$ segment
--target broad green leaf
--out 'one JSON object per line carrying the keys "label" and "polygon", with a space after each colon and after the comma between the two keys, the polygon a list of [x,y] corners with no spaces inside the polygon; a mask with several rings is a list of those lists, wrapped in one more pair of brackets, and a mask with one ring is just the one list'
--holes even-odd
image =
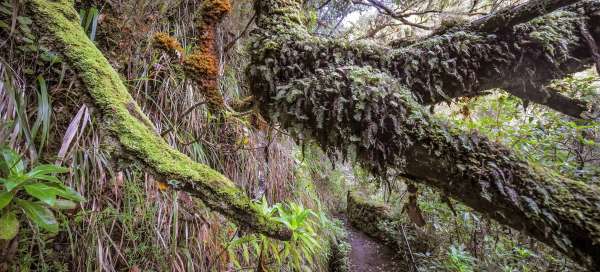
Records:
{"label": "broad green leaf", "polygon": [[40,203],[36,203],[25,200],[23,200],[16,198],[16,202],[23,210],[28,218],[41,228],[49,232],[54,233],[58,232],[58,223],[51,210],[47,208],[47,207]]}
{"label": "broad green leaf", "polygon": [[4,147],[0,147],[0,175],[8,176],[12,174],[22,174],[25,170],[25,165],[19,154],[11,149]]}
{"label": "broad green leaf", "polygon": [[19,229],[19,222],[14,212],[13,213],[12,211],[5,214],[0,217],[0,239],[9,240],[13,239],[17,234]]}
{"label": "broad green leaf", "polygon": [[62,184],[52,184],[49,186],[56,188],[57,190],[56,192],[58,196],[60,196],[67,199],[79,202],[85,201],[85,198],[84,198],[77,192],[71,188]]}
{"label": "broad green leaf", "polygon": [[61,180],[54,176],[46,175],[45,175],[39,174],[41,175],[36,175],[35,179],[39,180],[43,180],[51,182],[60,184],[62,183]]}
{"label": "broad green leaf", "polygon": [[41,175],[55,174],[60,173],[64,173],[68,172],[68,169],[63,167],[58,166],[49,164],[44,164],[46,165],[40,165],[35,167],[30,171],[26,175],[32,178],[36,178]]}
{"label": "broad green leaf", "polygon": [[55,202],[54,208],[65,210],[71,210],[77,208],[77,203],[74,202],[70,200],[57,199]]}
{"label": "broad green leaf", "polygon": [[4,180],[4,185],[7,191],[12,191],[16,188],[28,181],[28,176],[16,174],[9,177],[9,178]]}
{"label": "broad green leaf", "polygon": [[58,193],[59,189],[47,185],[42,183],[34,183],[36,184],[25,185],[24,187],[26,192],[32,196],[49,205],[53,206],[56,200],[56,196]]}
{"label": "broad green leaf", "polygon": [[13,198],[14,194],[11,192],[1,192],[0,195],[0,210],[7,206],[10,203]]}

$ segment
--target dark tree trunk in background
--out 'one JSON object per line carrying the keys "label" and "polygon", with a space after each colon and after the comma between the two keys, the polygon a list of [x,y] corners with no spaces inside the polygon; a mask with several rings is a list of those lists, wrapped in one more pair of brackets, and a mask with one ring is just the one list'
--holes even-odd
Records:
{"label": "dark tree trunk in background", "polygon": [[[384,176],[391,170],[400,171],[405,175],[440,190],[504,224],[523,231],[591,268],[600,266],[600,190],[596,187],[562,177],[551,170],[533,166],[513,155],[511,151],[475,133],[467,134],[433,119],[422,106],[458,97],[480,95],[483,91],[494,88],[503,88],[517,95],[579,117],[586,117],[587,105],[544,89],[550,81],[589,67],[593,59],[580,31],[582,24],[589,29],[594,39],[600,38],[599,1],[583,1],[499,32],[487,33],[456,29],[400,49],[391,49],[365,44],[357,44],[311,36],[301,24],[300,2],[295,0],[259,0],[256,4],[258,29],[252,47],[252,62],[248,70],[252,89],[264,114],[301,139],[314,139],[330,154],[355,155],[359,162],[374,173]],[[529,4],[511,11],[517,13]],[[547,1],[551,4],[562,1]]]}

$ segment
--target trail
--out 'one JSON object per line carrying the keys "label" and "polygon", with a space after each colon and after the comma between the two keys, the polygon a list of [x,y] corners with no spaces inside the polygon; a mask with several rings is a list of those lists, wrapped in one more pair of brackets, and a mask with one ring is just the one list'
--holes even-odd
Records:
{"label": "trail", "polygon": [[351,226],[346,217],[342,217],[348,234],[348,238],[352,248],[349,256],[350,262],[350,272],[398,272],[403,271],[401,263],[396,256],[395,252],[390,248],[379,243],[365,234]]}

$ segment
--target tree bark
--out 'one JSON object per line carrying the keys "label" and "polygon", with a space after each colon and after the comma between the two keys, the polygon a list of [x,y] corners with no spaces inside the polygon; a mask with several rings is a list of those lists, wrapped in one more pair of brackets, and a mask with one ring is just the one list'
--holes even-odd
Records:
{"label": "tree bark", "polygon": [[525,23],[537,17],[542,16],[555,10],[569,5],[574,4],[581,0],[532,0],[525,3],[517,5],[516,7],[503,9],[495,13],[478,19],[469,24],[468,29],[472,31],[478,31],[487,33],[510,30],[514,26],[518,24]]}
{"label": "tree bark", "polygon": [[[600,16],[596,15],[600,8],[600,1],[583,1],[527,23],[517,25],[507,31],[496,33],[458,31],[428,38],[404,48],[392,49],[365,43],[350,43],[346,41],[320,38],[309,35],[302,27],[300,14],[296,12],[283,12],[283,10],[294,10],[294,0],[276,1],[257,1],[257,12],[270,15],[258,17],[257,24],[262,29],[256,32],[255,57],[262,58],[266,53],[277,68],[272,80],[284,81],[290,77],[298,78],[324,68],[352,65],[373,67],[389,73],[412,92],[421,104],[433,104],[459,97],[481,95],[483,91],[495,88],[503,88],[517,94],[538,90],[552,81],[589,67],[594,62],[589,49],[583,40],[580,30],[581,24],[587,25],[596,41],[600,36]],[[553,109],[572,114],[568,107],[579,107],[583,102],[572,100],[566,104],[546,104]],[[524,100],[535,95],[520,95]]]}
{"label": "tree bark", "polygon": [[552,90],[547,87],[542,86],[540,87],[533,87],[526,89],[519,88],[507,89],[506,91],[513,95],[518,97],[526,101],[530,101],[537,104],[544,105],[554,110],[575,118],[590,119],[597,119],[598,117],[593,105],[588,104],[585,102],[577,99],[571,98]]}
{"label": "tree bark", "polygon": [[489,88],[541,87],[552,80],[587,67],[591,62],[590,52],[580,41],[579,24],[599,25],[593,14],[600,9],[600,2],[585,1],[514,27],[510,34],[496,35],[468,32],[457,32],[431,38],[403,49],[393,50],[370,45],[323,39],[309,35],[300,23],[299,2],[295,0],[259,0],[256,6],[259,13],[253,46],[253,61],[248,70],[252,89],[264,113],[300,139],[314,139],[332,156],[353,156],[373,173],[384,176],[391,171],[400,171],[409,177],[442,190],[476,210],[488,215],[501,223],[523,231],[569,256],[581,264],[593,269],[600,268],[600,188],[562,177],[549,170],[534,166],[517,157],[507,149],[477,134],[467,134],[431,118],[422,105],[455,97],[475,95]]}
{"label": "tree bark", "polygon": [[71,0],[28,0],[27,4],[28,12],[38,30],[40,41],[62,53],[66,61],[79,77],[88,93],[100,111],[103,123],[111,136],[118,140],[114,148],[122,148],[125,153],[143,164],[156,175],[158,179],[170,184],[173,189],[185,191],[203,200],[206,205],[241,224],[266,235],[279,239],[291,239],[291,232],[283,224],[270,220],[266,215],[262,214],[256,205],[228,179],[216,171],[205,165],[196,162],[169,146],[156,132],[152,124],[133,99],[117,73],[110,65],[102,54],[87,37],[80,25],[80,21]]}

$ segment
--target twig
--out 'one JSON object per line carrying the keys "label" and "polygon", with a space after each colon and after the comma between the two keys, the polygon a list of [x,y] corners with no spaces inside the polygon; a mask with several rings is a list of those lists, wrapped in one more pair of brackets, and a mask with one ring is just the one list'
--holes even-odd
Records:
{"label": "twig", "polygon": [[404,227],[404,224],[400,224],[404,240],[408,249],[411,261],[414,271],[418,271],[417,268],[416,263],[414,258],[413,253],[411,249],[410,244],[407,238]]}
{"label": "twig", "polygon": [[163,137],[170,132],[173,131],[178,128],[181,124],[181,119],[188,115],[189,114],[196,108],[207,103],[206,101],[202,101],[195,104],[186,110],[177,117],[177,124],[161,133],[161,137]]}
{"label": "twig", "polygon": [[241,37],[245,35],[245,34],[248,30],[250,26],[257,16],[257,13],[255,13],[250,20],[246,25],[242,32],[232,41],[228,43],[225,47],[224,52],[226,52],[230,50],[233,46]]}
{"label": "twig", "polygon": [[353,1],[353,3],[358,4],[370,6],[372,6],[379,10],[383,13],[392,17],[398,20],[404,24],[410,26],[426,30],[430,30],[433,28],[416,23],[411,22],[405,18],[409,16],[409,15],[404,14],[396,12],[391,8],[387,6],[383,3],[377,0],[365,0],[368,2],[358,1]]}

